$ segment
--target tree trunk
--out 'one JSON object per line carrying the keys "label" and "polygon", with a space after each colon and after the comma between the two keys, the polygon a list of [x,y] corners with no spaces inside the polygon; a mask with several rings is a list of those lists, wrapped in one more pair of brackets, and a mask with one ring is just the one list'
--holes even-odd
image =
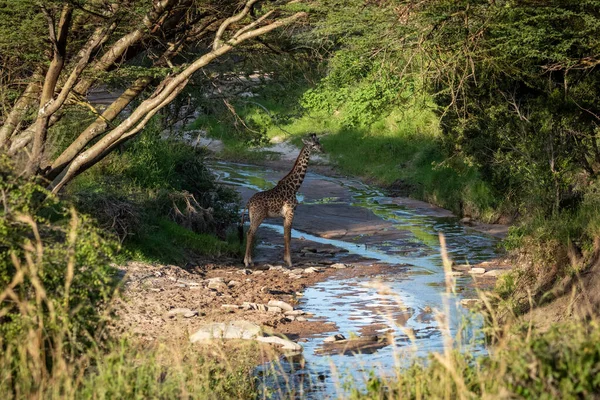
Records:
{"label": "tree trunk", "polygon": [[[57,193],[67,183],[79,174],[92,166],[103,156],[112,150],[115,144],[136,134],[144,127],[150,117],[171,101],[176,95],[182,91],[194,72],[205,66],[217,58],[227,53],[242,42],[266,33],[306,16],[306,12],[299,12],[289,17],[277,20],[265,26],[252,30],[239,32],[226,42],[220,42],[221,38],[218,34],[214,40],[220,44],[208,53],[203,55],[174,77],[168,77],[157,87],[152,96],[140,104],[127,119],[92,146],[80,154],[54,179],[49,188],[53,193]],[[255,2],[251,0],[240,13],[248,13],[251,5]]]}

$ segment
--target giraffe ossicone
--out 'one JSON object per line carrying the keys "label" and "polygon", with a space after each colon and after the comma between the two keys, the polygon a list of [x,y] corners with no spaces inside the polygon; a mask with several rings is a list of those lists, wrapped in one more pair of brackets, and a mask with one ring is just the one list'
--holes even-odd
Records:
{"label": "giraffe ossicone", "polygon": [[311,152],[324,152],[316,134],[312,133],[308,138],[302,140],[304,145],[299,154],[291,171],[283,178],[277,184],[274,188],[254,194],[248,202],[241,218],[240,231],[240,240],[243,240],[243,227],[245,211],[248,210],[250,225],[247,235],[247,241],[244,262],[246,267],[252,264],[252,258],[251,251],[253,238],[259,226],[265,218],[282,217],[284,221],[284,260],[288,266],[292,267],[290,248],[292,224],[295,210],[298,203],[296,194],[304,179],[308,165]]}

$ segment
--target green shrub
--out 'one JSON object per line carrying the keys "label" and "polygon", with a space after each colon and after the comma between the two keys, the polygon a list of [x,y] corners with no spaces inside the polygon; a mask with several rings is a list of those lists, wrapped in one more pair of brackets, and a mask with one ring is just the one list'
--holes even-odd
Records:
{"label": "green shrub", "polygon": [[[117,243],[98,229],[91,218],[79,213],[54,197],[36,182],[21,178],[12,172],[10,164],[3,158],[0,168],[0,297],[0,353],[5,354],[0,361],[3,372],[2,385],[18,394],[37,390],[44,380],[63,367],[67,359],[75,358],[86,352],[105,331],[101,328],[106,319],[107,305],[116,287],[115,272],[110,263],[118,249]],[[61,354],[60,360],[54,356],[57,352]]]}

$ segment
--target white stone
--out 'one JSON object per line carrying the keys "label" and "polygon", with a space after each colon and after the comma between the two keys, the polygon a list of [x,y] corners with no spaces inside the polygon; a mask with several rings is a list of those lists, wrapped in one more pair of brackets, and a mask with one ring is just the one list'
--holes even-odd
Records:
{"label": "white stone", "polygon": [[327,343],[335,342],[337,341],[346,340],[345,336],[342,334],[335,334],[324,339],[323,341]]}
{"label": "white stone", "polygon": [[[191,309],[187,308],[173,308],[167,312],[167,317],[172,318],[173,318],[178,315],[184,315],[184,316],[188,313],[194,312]],[[197,310],[196,313],[197,315]]]}
{"label": "white stone", "polygon": [[484,276],[498,277],[508,272],[508,270],[504,270],[495,269],[491,270],[490,270],[484,273]]}
{"label": "white stone", "polygon": [[472,270],[467,271],[469,272],[467,273],[474,274],[483,274],[487,271],[483,268],[479,267],[474,267],[470,269]]}
{"label": "white stone", "polygon": [[331,268],[338,269],[343,269],[347,268],[346,264],[340,263],[336,263],[331,265]]}
{"label": "white stone", "polygon": [[281,310],[286,311],[293,311],[293,306],[285,302],[277,300],[271,300],[268,302],[268,306],[279,307]]}
{"label": "white stone", "polygon": [[277,313],[281,313],[282,311],[283,310],[279,307],[273,306],[268,306],[267,310],[268,312]]}
{"label": "white stone", "polygon": [[289,340],[274,336],[261,336],[256,338],[257,341],[270,344],[281,345],[283,350],[301,351],[303,350],[302,346],[296,343]]}

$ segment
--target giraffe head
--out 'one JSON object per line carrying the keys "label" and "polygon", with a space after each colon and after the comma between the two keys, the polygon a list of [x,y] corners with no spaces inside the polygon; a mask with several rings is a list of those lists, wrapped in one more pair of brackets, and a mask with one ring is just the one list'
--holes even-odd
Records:
{"label": "giraffe head", "polygon": [[311,151],[315,151],[319,153],[323,152],[322,144],[321,146],[319,139],[315,133],[312,133],[308,138],[304,139],[302,139],[302,141]]}

